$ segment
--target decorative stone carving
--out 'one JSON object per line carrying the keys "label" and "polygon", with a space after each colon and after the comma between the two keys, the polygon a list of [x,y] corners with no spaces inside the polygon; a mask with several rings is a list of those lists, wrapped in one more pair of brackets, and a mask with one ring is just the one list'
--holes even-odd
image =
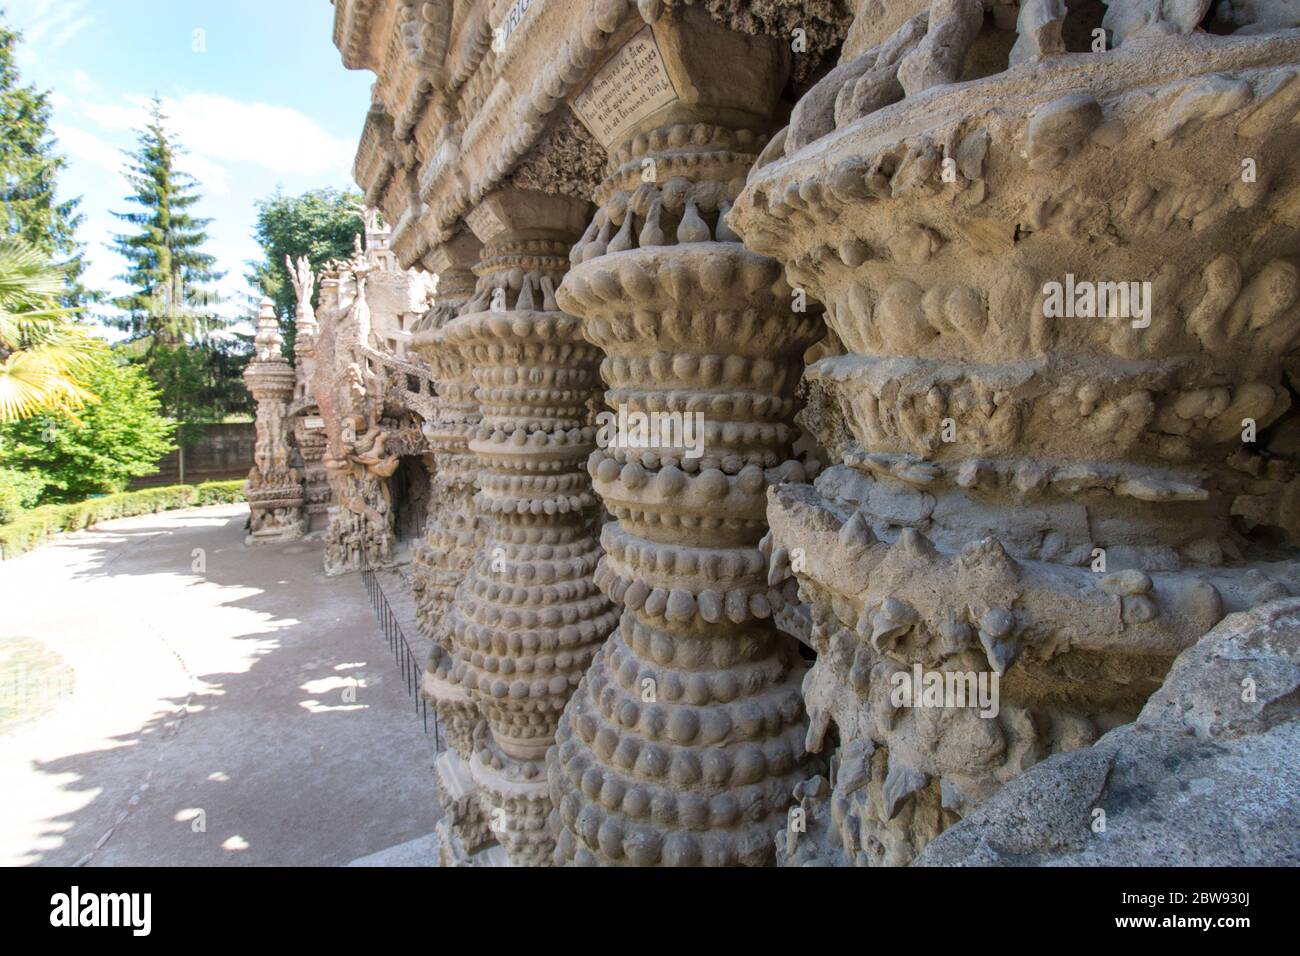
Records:
{"label": "decorative stone carving", "polygon": [[571,196],[587,202],[603,177],[605,152],[582,124],[574,116],[570,115],[555,123],[553,128],[511,173],[508,185],[517,188]]}
{"label": "decorative stone carving", "polygon": [[[312,503],[329,501],[324,565],[330,574],[399,562],[397,532],[424,525],[423,508],[429,500],[427,443],[420,424],[434,414],[433,376],[423,362],[402,354],[418,319],[428,311],[433,279],[420,270],[400,271],[388,247],[388,232],[373,209],[361,209],[368,233],[364,248],[359,237],[352,260],[330,263],[322,270],[320,312],[312,317],[310,307],[311,271],[304,260],[291,273],[300,298],[298,329],[303,369],[310,372],[294,410],[301,415],[295,427],[304,461],[318,461],[330,490],[313,489]],[[416,514],[397,526],[394,493]],[[418,467],[395,477],[402,457],[419,459]],[[418,475],[419,487],[410,486],[410,474]]]}
{"label": "decorative stone carving", "polygon": [[[558,294],[561,307],[583,318],[587,337],[605,350],[606,402],[621,413],[703,415],[701,456],[677,441],[644,449],[627,440],[594,451],[587,466],[613,520],[601,533],[605,552],[596,580],[624,608],[618,627],[600,651],[562,718],[549,761],[560,838],[556,858],[584,864],[759,865],[772,861],[774,835],[784,823],[795,783],[809,772],[799,685],[804,670],[793,639],[777,631],[770,617],[784,595],[770,586],[763,552],[765,490],[780,480],[805,480],[804,466],[792,459],[794,396],[803,351],[822,334],[815,312],[796,312],[779,263],[743,248],[727,226],[726,215],[759,151],[786,68],[784,49],[772,40],[733,33],[690,10],[655,25],[655,38],[670,73],[682,79],[682,100],[658,114],[661,125],[636,133],[610,157],[610,173],[597,194],[600,210],[571,255],[573,265]],[[714,67],[745,62],[743,82]]]}
{"label": "decorative stone carving", "polygon": [[[1136,716],[1177,655],[1231,612],[1295,590],[1298,566],[1276,535],[1294,536],[1294,512],[1284,505],[1295,464],[1242,441],[1290,413],[1284,363],[1295,342],[1297,236],[1290,189],[1300,131],[1290,120],[1300,99],[1300,39],[1166,35],[1098,57],[1038,48],[1043,58],[956,85],[963,57],[997,28],[959,4],[936,3],[864,54],[865,72],[827,76],[835,111],[807,110],[751,177],[730,219],[749,247],[785,262],[791,282],[819,299],[842,350],[819,359],[806,373],[822,395],[822,441],[838,460],[811,485],[790,485],[769,495],[773,580],[793,575],[810,607],[817,662],[804,686],[811,750],[839,749],[830,799],[815,781],[802,792],[805,813],[829,812],[826,843],[783,837],[784,860],[903,865],[1018,774],[1049,755],[1080,748]],[[966,706],[915,706],[894,692],[922,675],[1001,681],[994,715]],[[1243,175],[1243,156],[1269,171],[1260,180]],[[1099,288],[1116,309],[1096,308]]]}
{"label": "decorative stone carving", "polygon": [[[467,762],[473,752],[476,732],[483,721],[477,705],[459,682],[464,669],[455,666],[446,611],[482,545],[481,524],[473,501],[478,488],[478,465],[467,440],[481,419],[471,365],[458,344],[447,340],[446,326],[473,295],[475,278],[472,271],[483,246],[470,232],[435,250],[434,263],[439,278],[437,300],[413,333],[412,348],[426,361],[434,378],[437,395],[432,416],[422,427],[436,463],[431,505],[423,542],[414,550],[412,582],[418,623],[434,644],[421,689],[436,709],[452,750]],[[465,834],[462,841],[476,846],[474,838]]]}
{"label": "decorative stone carving", "polygon": [[311,382],[315,378],[317,322],[312,301],[315,284],[315,275],[308,260],[301,256],[295,264],[286,256],[285,266],[297,300],[294,345],[295,393],[289,412],[292,423],[293,444],[298,453],[299,465],[303,478],[305,501],[305,528],[309,533],[322,532],[327,527],[330,488],[323,462],[326,443],[325,425],[311,391]]}
{"label": "decorative stone carving", "polygon": [[245,381],[257,404],[255,462],[249,472],[246,489],[250,512],[248,544],[292,539],[303,535],[304,490],[298,470],[291,465],[292,454],[287,411],[295,389],[295,373],[281,352],[282,339],[272,301],[262,299],[254,342],[255,353],[244,374]]}
{"label": "decorative stone carving", "polygon": [[386,378],[382,365],[374,367],[362,357],[371,324],[364,283],[371,267],[363,258],[326,272],[322,282],[321,325],[317,347],[322,351],[313,390],[327,425],[328,442],[323,460],[332,488],[331,520],[326,534],[325,569],[328,575],[390,564],[396,556],[390,503],[385,479],[395,472],[399,457],[386,451],[388,438],[381,425]]}
{"label": "decorative stone carving", "polygon": [[792,60],[792,79],[800,83],[813,74],[826,55],[834,52],[853,18],[853,3],[848,0],[720,0],[643,0],[638,4],[644,11],[647,7],[658,6],[669,11],[695,6],[709,14],[715,21],[735,31],[750,34],[765,34],[792,46],[797,45],[800,55]]}
{"label": "decorative stone carving", "polygon": [[[1149,700],[1135,721],[1107,733],[1095,745],[1046,760],[1010,782],[975,812],[928,845],[917,861],[919,865],[1175,866],[1201,863],[1219,866],[1297,866],[1300,854],[1295,838],[1300,820],[1300,721],[1295,720],[1295,697],[1300,694],[1300,601],[1285,599],[1229,616],[1175,660],[1163,686]],[[1094,830],[1098,810],[1105,813],[1105,831]]]}
{"label": "decorative stone carving", "polygon": [[496,835],[515,865],[549,864],[554,849],[547,822],[551,808],[543,758],[553,743],[560,713],[617,616],[592,579],[601,553],[597,541],[598,504],[583,466],[595,443],[589,408],[595,386],[599,352],[583,338],[579,320],[558,310],[554,291],[567,266],[566,255],[585,218],[587,203],[564,197],[507,189],[487,198],[480,222],[487,222],[476,294],[445,328],[445,342],[464,356],[476,384],[481,418],[467,445],[479,463],[479,489],[475,502],[485,533],[483,545],[447,613],[455,658],[454,675],[480,708],[489,732],[476,746],[469,766]]}

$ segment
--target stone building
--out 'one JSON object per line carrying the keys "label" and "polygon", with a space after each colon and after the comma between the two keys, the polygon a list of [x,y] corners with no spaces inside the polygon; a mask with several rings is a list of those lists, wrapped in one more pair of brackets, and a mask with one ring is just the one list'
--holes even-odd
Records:
{"label": "stone building", "polygon": [[[1250,846],[1205,836],[1225,811],[1266,834],[1296,833],[1300,664],[1295,388],[1300,207],[1291,174],[1300,140],[1300,20],[1282,0],[1210,3],[895,0],[334,0],[334,38],[346,67],[376,74],[354,175],[392,230],[372,254],[324,269],[312,388],[332,495],[326,562],[331,571],[393,561],[414,482],[392,482],[407,460],[427,502],[410,559],[420,622],[436,645],[423,685],[450,738],[436,765],[443,864],[904,865],[913,862],[1295,862],[1293,839]],[[1131,768],[1193,742],[1208,750],[1198,806],[1161,834],[1166,856],[1107,843],[1097,810],[1124,826],[1134,802],[1160,790]],[[1224,753],[1279,754],[1286,785],[1236,807]]]}

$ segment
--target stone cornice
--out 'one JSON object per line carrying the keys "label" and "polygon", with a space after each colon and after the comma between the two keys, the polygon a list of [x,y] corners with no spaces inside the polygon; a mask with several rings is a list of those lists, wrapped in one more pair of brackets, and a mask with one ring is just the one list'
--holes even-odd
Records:
{"label": "stone cornice", "polygon": [[[436,238],[448,237],[467,210],[504,180],[518,161],[545,135],[547,117],[583,87],[617,44],[643,22],[632,0],[602,0],[578,5],[569,0],[534,0],[529,12],[511,36],[505,51],[498,55],[497,79],[480,110],[468,121],[459,145],[459,176],[426,176],[422,197],[431,210],[428,228]],[[530,85],[519,84],[520,76],[533,79]]]}
{"label": "stone cornice", "polygon": [[334,43],[341,53],[345,67],[349,69],[373,69],[378,65],[370,60],[370,35],[371,19],[382,4],[382,0],[335,0],[335,14],[333,32]]}
{"label": "stone cornice", "polygon": [[[614,49],[645,22],[635,0],[534,0],[499,53],[491,50],[493,24],[502,21],[513,3],[481,1],[464,14],[457,14],[446,44],[441,72],[411,61],[409,44],[402,38],[402,13],[380,18],[361,0],[341,0],[336,13],[336,40],[343,52],[345,65],[375,68],[381,77],[353,171],[368,196],[377,201],[387,190],[394,165],[406,165],[412,157],[395,155],[415,148],[420,166],[420,197],[429,209],[424,231],[434,243],[452,235],[460,218],[487,193],[502,185],[517,163],[547,135],[551,115],[581,89]],[[457,139],[422,133],[417,147],[416,129],[428,130],[426,117],[455,112],[461,106],[463,131]],[[375,29],[389,29],[404,55],[397,59],[388,52],[382,64],[367,60],[376,45]],[[651,5],[642,5],[651,19],[660,13]]]}

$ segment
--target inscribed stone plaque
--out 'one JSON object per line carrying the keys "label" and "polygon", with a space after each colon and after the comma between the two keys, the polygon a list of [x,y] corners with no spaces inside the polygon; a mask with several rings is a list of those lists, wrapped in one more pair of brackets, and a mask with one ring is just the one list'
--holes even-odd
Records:
{"label": "inscribed stone plaque", "polygon": [[316,430],[323,429],[325,426],[324,419],[320,417],[306,417],[304,420],[304,427],[308,430]]}
{"label": "inscribed stone plaque", "polygon": [[482,203],[474,208],[464,219],[480,242],[487,243],[506,229],[505,225],[497,216],[487,203]]}
{"label": "inscribed stone plaque", "polygon": [[679,98],[665,65],[652,30],[647,26],[632,38],[596,75],[584,90],[575,97],[572,109],[605,148],[617,146],[621,136],[637,122]]}

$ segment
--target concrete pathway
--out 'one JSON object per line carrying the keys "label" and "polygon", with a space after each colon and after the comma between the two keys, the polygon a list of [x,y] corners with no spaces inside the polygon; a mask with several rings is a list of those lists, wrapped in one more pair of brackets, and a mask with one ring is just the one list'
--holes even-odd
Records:
{"label": "concrete pathway", "polygon": [[359,575],[324,578],[319,545],[301,542],[247,549],[243,545],[244,505],[205,508],[108,522],[93,531],[74,533],[0,568],[0,865],[341,865],[427,835],[437,820],[431,772],[435,751],[377,628]]}

